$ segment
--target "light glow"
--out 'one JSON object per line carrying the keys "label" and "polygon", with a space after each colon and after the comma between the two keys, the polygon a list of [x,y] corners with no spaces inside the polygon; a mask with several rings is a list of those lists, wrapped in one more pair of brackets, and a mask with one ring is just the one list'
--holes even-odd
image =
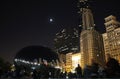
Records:
{"label": "light glow", "polygon": [[118,41],[118,44],[120,44],[120,41]]}
{"label": "light glow", "polygon": [[53,22],[53,20],[54,19],[50,18],[50,22]]}
{"label": "light glow", "polygon": [[72,71],[74,72],[75,68],[79,65],[77,64],[81,64],[81,60],[80,62],[81,58],[81,54],[80,53],[72,55],[72,69],[73,67]]}
{"label": "light glow", "polygon": [[72,59],[73,61],[77,61],[81,58],[78,56],[73,56]]}
{"label": "light glow", "polygon": [[15,62],[19,61],[17,60],[19,59],[15,59]]}

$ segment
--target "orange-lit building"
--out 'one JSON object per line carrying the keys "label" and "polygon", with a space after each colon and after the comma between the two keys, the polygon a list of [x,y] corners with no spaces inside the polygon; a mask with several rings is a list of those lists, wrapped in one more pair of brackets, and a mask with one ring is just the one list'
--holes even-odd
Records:
{"label": "orange-lit building", "polygon": [[100,64],[100,65],[104,65],[105,64],[104,49],[102,36],[97,30],[96,32],[94,21],[92,12],[90,8],[89,9],[88,1],[86,0],[79,0],[80,2],[79,1],[80,5],[80,11],[82,19],[82,23],[81,25],[83,29],[80,36],[81,37],[80,41],[80,45],[81,49],[80,47],[81,53],[81,64],[82,68],[84,68],[86,64],[87,65],[91,65],[93,61]]}
{"label": "orange-lit building", "polygon": [[104,25],[105,23],[106,33],[106,39],[103,35],[104,40],[104,47],[106,44],[105,43],[109,43],[108,44],[105,48],[106,52],[105,50],[105,54],[109,54],[114,58],[118,60],[120,64],[120,22],[117,21],[115,16],[111,15],[105,18],[105,22]]}
{"label": "orange-lit building", "polygon": [[81,67],[81,53],[69,53],[67,54],[66,55],[66,71],[69,72],[74,72],[74,71],[78,64],[80,64]]}

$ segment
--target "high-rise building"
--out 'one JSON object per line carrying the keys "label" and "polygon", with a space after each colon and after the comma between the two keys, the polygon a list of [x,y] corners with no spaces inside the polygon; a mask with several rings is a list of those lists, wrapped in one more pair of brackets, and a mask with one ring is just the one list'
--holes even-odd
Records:
{"label": "high-rise building", "polygon": [[66,68],[68,72],[70,69],[67,65],[66,67],[66,62],[68,66],[69,62],[68,63],[69,59],[69,58],[67,54],[72,52],[73,53],[79,52],[80,50],[79,35],[79,30],[78,30],[75,28],[66,28],[68,29],[63,29],[61,32],[57,33],[55,38],[54,41],[54,46],[55,50],[59,55],[60,60],[62,68],[63,68],[63,72]]}
{"label": "high-rise building", "polygon": [[104,56],[104,50],[102,35],[97,31],[96,31],[94,27],[95,27],[93,16],[91,9],[89,8],[88,1],[86,0],[79,0],[80,9],[80,13],[82,18],[82,24],[81,24],[83,29],[82,30],[80,37],[81,36],[80,42],[81,58],[81,64],[82,68],[86,66],[84,65],[91,65],[93,61],[100,64],[100,65],[104,65],[105,61]]}
{"label": "high-rise building", "polygon": [[104,48],[105,54],[105,58],[107,62],[107,54],[109,53],[110,49],[108,39],[107,33],[104,33],[102,34],[103,38]]}
{"label": "high-rise building", "polygon": [[61,54],[65,54],[71,52],[79,52],[80,51],[79,46],[79,31],[75,28],[66,28],[68,29],[63,29],[61,32],[57,33],[55,38],[54,41],[54,47],[56,52]]}
{"label": "high-rise building", "polygon": [[[109,51],[105,51],[106,54],[109,54],[114,58],[118,60],[119,60],[119,64],[120,62],[120,22],[117,21],[115,16],[111,15],[105,18],[105,24],[104,22],[105,25],[107,38],[109,39],[107,39],[108,45],[107,49],[108,47],[109,49]],[[105,38],[104,39],[105,41]]]}

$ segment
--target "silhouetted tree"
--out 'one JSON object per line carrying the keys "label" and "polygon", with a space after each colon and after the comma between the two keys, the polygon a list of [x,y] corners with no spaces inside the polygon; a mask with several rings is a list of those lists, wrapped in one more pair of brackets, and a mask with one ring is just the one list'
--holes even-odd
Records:
{"label": "silhouetted tree", "polygon": [[106,64],[106,69],[107,77],[111,77],[112,78],[116,77],[120,77],[120,67],[118,62],[119,61],[111,57],[110,58],[109,56],[108,61]]}
{"label": "silhouetted tree", "polygon": [[5,75],[7,76],[8,71],[10,71],[10,66],[12,65],[8,62],[5,62],[1,57],[0,59],[0,76],[4,74]]}

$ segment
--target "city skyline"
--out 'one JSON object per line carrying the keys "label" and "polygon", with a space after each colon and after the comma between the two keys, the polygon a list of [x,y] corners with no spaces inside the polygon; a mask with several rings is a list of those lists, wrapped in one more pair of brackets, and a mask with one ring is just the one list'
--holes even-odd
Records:
{"label": "city skyline", "polygon": [[[21,49],[27,46],[32,45],[40,45],[52,48],[53,46],[53,41],[56,33],[67,27],[78,27],[79,23],[79,14],[76,12],[78,12],[77,3],[79,1],[73,0],[69,0],[63,1],[65,0],[57,1],[53,0],[51,1],[44,1],[34,2],[36,1],[30,2],[18,2],[2,2],[1,5],[2,12],[1,10],[2,15],[0,15],[1,16],[0,31],[1,40],[0,43],[0,57],[2,57],[8,61],[11,62],[16,53]],[[92,13],[93,11],[96,26],[102,33],[105,32],[104,19],[105,17],[110,15],[112,14],[116,16],[117,16],[119,22],[119,12],[120,14],[119,8],[119,4],[113,0],[108,2],[106,1],[91,1]],[[52,17],[53,21],[54,22],[49,21]]]}

